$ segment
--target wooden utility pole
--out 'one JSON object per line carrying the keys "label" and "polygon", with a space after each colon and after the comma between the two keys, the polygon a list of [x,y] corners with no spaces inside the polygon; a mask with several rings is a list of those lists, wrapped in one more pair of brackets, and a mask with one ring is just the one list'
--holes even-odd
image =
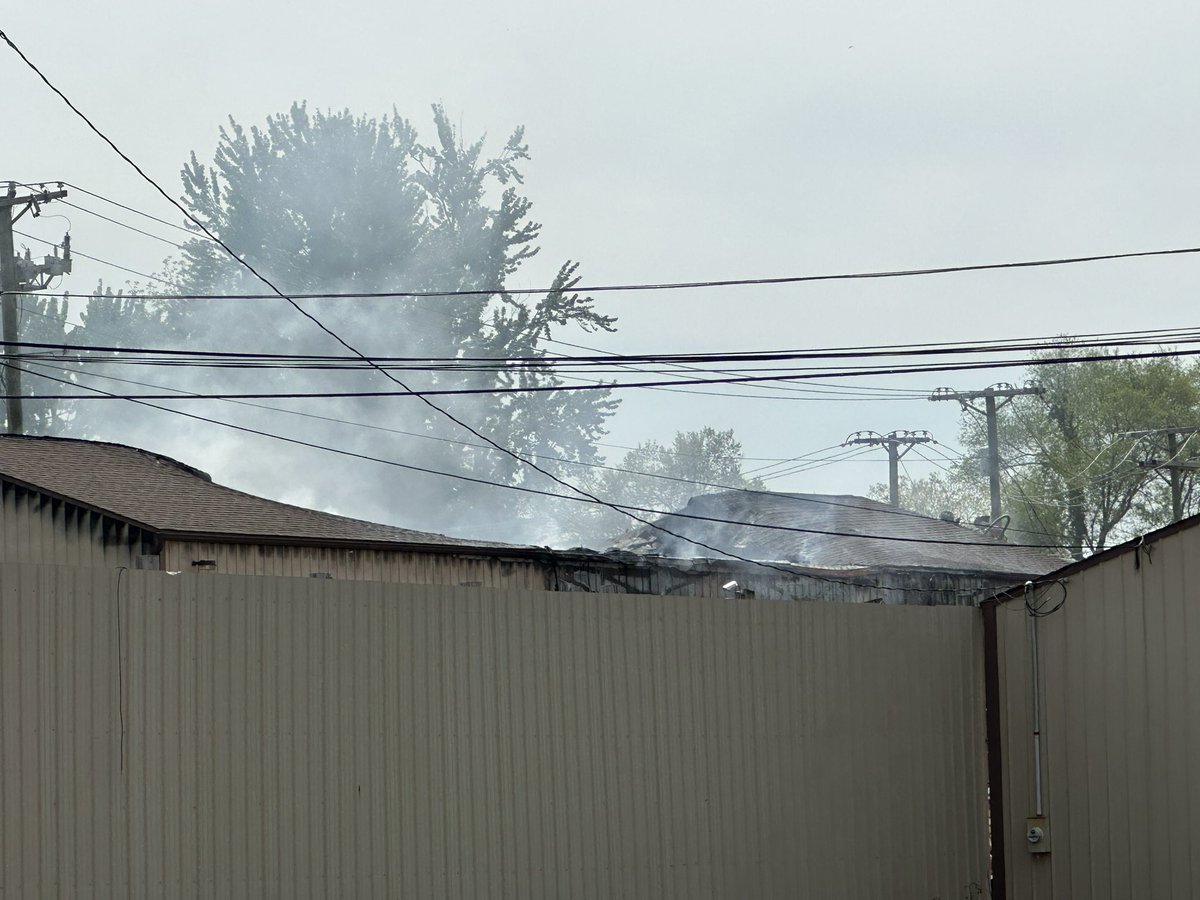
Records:
{"label": "wooden utility pole", "polygon": [[842,446],[857,445],[881,445],[886,447],[889,460],[889,502],[892,507],[899,508],[899,461],[915,444],[936,442],[928,431],[894,431],[884,435],[871,431],[859,431],[849,436]]}
{"label": "wooden utility pole", "polygon": [[[953,400],[959,402],[962,408],[984,416],[986,420],[988,447],[988,468],[991,504],[991,516],[993,523],[1002,517],[1000,489],[1000,456],[998,446],[998,433],[997,412],[1017,396],[1042,394],[1043,390],[1038,387],[1018,388],[1006,383],[1000,383],[979,391],[958,392],[948,388],[939,388],[928,398],[932,401]],[[973,401],[984,400],[984,406],[981,410]]]}
{"label": "wooden utility pole", "polygon": [[1193,461],[1180,461],[1178,457],[1182,447],[1178,439],[1200,433],[1200,427],[1169,427],[1124,433],[1123,436],[1139,439],[1161,435],[1166,435],[1167,451],[1167,458],[1163,461],[1153,458],[1138,463],[1143,468],[1168,471],[1172,502],[1172,522],[1180,521],[1183,517],[1182,475],[1186,471],[1200,469],[1200,463]]}
{"label": "wooden utility pole", "polygon": [[[3,349],[7,429],[9,433],[20,434],[24,431],[20,370],[12,361],[19,347],[18,291],[44,288],[51,277],[70,273],[71,267],[69,236],[64,240],[64,257],[46,257],[44,263],[37,263],[27,255],[23,260],[15,256],[12,224],[32,209],[34,217],[40,214],[40,204],[68,196],[66,190],[43,191],[17,196],[15,183],[10,181],[5,195],[0,197],[0,317],[5,345]],[[24,207],[14,216],[13,211],[15,207]]]}

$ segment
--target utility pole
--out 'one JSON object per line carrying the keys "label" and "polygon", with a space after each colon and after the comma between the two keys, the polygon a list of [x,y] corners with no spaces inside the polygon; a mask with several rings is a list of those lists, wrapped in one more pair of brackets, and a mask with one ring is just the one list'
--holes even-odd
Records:
{"label": "utility pole", "polygon": [[1164,462],[1153,458],[1139,462],[1139,467],[1158,470],[1167,470],[1170,484],[1172,503],[1172,522],[1180,521],[1183,517],[1182,475],[1184,471],[1200,469],[1200,463],[1195,462],[1179,461],[1178,457],[1182,447],[1179,442],[1179,438],[1193,435],[1200,432],[1200,427],[1170,427],[1125,433],[1121,436],[1139,439],[1165,434],[1167,445],[1167,458]]}
{"label": "utility pole", "polygon": [[[939,388],[928,398],[932,401],[953,400],[959,402],[962,408],[984,416],[986,420],[988,447],[988,464],[992,522],[1000,519],[1002,514],[1000,491],[1000,457],[998,445],[997,412],[1017,396],[1040,395],[1044,391],[1038,387],[1017,388],[1007,383],[1000,383],[979,391],[958,392],[948,388]],[[973,401],[984,400],[984,406],[981,410]]]}
{"label": "utility pole", "polygon": [[899,461],[915,444],[936,442],[928,431],[892,431],[885,436],[873,431],[859,431],[849,436],[842,446],[857,445],[881,445],[886,447],[889,460],[889,502],[892,507],[899,508]]}
{"label": "utility pole", "polygon": [[[24,259],[15,256],[12,225],[30,210],[36,218],[40,213],[40,204],[67,197],[67,190],[48,191],[44,189],[38,192],[17,196],[15,183],[10,181],[5,195],[0,196],[0,324],[3,330],[4,350],[4,382],[8,398],[6,402],[7,431],[18,435],[24,431],[21,392],[20,369],[12,363],[19,344],[18,291],[40,290],[47,287],[51,278],[70,273],[71,265],[69,234],[63,239],[64,256],[47,256],[42,263],[34,262],[27,250]],[[15,207],[24,207],[14,216]]]}

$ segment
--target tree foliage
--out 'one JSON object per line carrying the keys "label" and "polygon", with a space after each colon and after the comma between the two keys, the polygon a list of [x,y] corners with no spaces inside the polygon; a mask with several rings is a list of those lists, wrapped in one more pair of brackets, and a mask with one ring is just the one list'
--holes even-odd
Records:
{"label": "tree foliage", "polygon": [[[1156,447],[1164,439],[1134,437],[1130,433],[1200,423],[1200,388],[1195,367],[1170,357],[1150,360],[1121,360],[1040,367],[1036,383],[1045,393],[1029,402],[1014,403],[1011,414],[1003,418],[1000,432],[1008,489],[1007,504],[1028,531],[1054,536],[1079,555],[1100,550],[1136,532],[1168,523],[1171,507],[1153,487],[1157,476],[1140,463],[1149,457],[1165,455]],[[973,423],[978,446],[979,423]]]}
{"label": "tree foliage", "polygon": [[[479,291],[471,295],[349,301],[332,299],[299,301],[304,309],[366,355],[449,361],[464,358],[542,358],[554,330],[612,331],[615,321],[573,290],[579,279],[576,262],[560,266],[547,293],[524,302],[504,289],[537,251],[541,225],[530,218],[531,203],[520,191],[529,150],[519,127],[492,157],[481,140],[465,144],[440,106],[433,107],[434,141],[422,142],[415,127],[395,113],[376,119],[344,112],[313,112],[300,102],[255,128],[232,121],[221,131],[211,165],[193,155],[182,171],[184,202],[193,215],[285,293],[413,291]],[[506,484],[554,485],[451,423],[417,398],[296,403],[291,409],[325,418],[302,421],[250,410],[220,406],[219,415],[363,452]],[[214,349],[350,356],[349,350],[282,300],[196,300],[150,304],[133,311],[112,303],[91,303],[88,325],[119,316],[116,326],[127,342]],[[548,468],[575,475],[569,461],[597,461],[595,445],[617,403],[606,390],[442,397],[435,400],[483,434]],[[314,473],[309,465],[309,494],[318,505],[355,506],[383,519],[420,527],[496,535],[497,511],[533,518],[537,514],[502,490],[357,466],[351,480],[335,465]],[[261,391],[286,385],[289,391],[400,390],[380,373],[362,369],[212,369],[202,376],[154,373],[153,381],[204,391]],[[262,294],[270,291],[213,242],[197,234],[161,275],[184,294]],[[558,378],[530,368],[443,365],[394,372],[412,390],[530,387],[561,384]],[[77,433],[112,434],[96,405],[79,404],[73,427]],[[336,420],[368,423],[372,429],[338,427]],[[288,452],[284,447],[266,466],[277,467]]]}
{"label": "tree foliage", "polygon": [[[899,504],[901,508],[935,518],[947,513],[954,519],[970,522],[988,509],[989,501],[986,491],[986,483],[968,477],[961,467],[954,467],[942,472],[934,472],[916,479],[902,474],[899,479]],[[885,483],[876,483],[867,491],[870,498],[886,503],[890,500],[889,486]]]}
{"label": "tree foliage", "polygon": [[[616,465],[593,476],[589,484],[597,494],[614,503],[649,509],[669,511],[683,507],[692,496],[728,489],[764,490],[762,481],[742,475],[743,448],[733,431],[706,427],[699,430],[676,433],[669,445],[653,440],[642,443],[627,452]],[[597,547],[634,524],[630,518],[608,509],[588,508],[569,512],[564,521],[578,542]]]}
{"label": "tree foliage", "polygon": [[[1165,435],[1135,436],[1131,433],[1200,425],[1200,370],[1176,357],[1146,360],[1114,360],[1041,366],[1031,370],[1032,384],[1042,388],[1042,395],[1019,397],[999,411],[1002,509],[1008,518],[1009,540],[1069,548],[1077,558],[1171,521],[1172,506],[1166,473],[1141,465],[1145,460],[1166,460]],[[990,504],[986,465],[986,429],[983,417],[964,409],[960,436],[964,449],[963,459],[941,471],[918,479],[900,478],[901,507],[932,516],[948,512],[968,523],[987,514]],[[1198,481],[1187,472],[1181,477],[1185,514],[1200,511]],[[1178,460],[1195,457],[1197,437],[1188,438],[1179,448]],[[887,485],[873,485],[871,496],[886,501]],[[1083,351],[1069,349],[1052,355],[1085,355]]]}
{"label": "tree foliage", "polygon": [[[1112,360],[1036,367],[1032,383],[1044,391],[1040,396],[1019,397],[1000,411],[999,424],[1003,510],[1010,520],[1008,536],[1016,541],[1068,547],[1076,557],[1101,550],[1123,539],[1170,522],[1171,502],[1164,475],[1140,464],[1150,458],[1166,459],[1164,435],[1136,436],[1130,433],[1200,424],[1200,373],[1194,365],[1169,357],[1149,360]],[[986,447],[986,428],[982,416],[964,410],[961,437],[966,453],[949,472],[901,482],[902,505],[933,516],[946,509],[969,521],[989,509],[987,474],[981,460]],[[1200,505],[1194,477],[1184,475],[1185,511],[1194,512]],[[1194,456],[1196,437],[1181,447],[1180,459]]]}

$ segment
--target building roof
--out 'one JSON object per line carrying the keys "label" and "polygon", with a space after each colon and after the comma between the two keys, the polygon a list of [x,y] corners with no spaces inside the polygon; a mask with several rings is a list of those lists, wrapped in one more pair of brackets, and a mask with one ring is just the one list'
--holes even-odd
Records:
{"label": "building roof", "polygon": [[[893,508],[883,503],[858,496],[731,491],[696,496],[678,513],[665,516],[658,522],[673,532],[752,559],[790,563],[811,568],[844,569],[913,567],[1019,576],[1038,576],[1061,566],[1065,560],[1049,551],[1018,546],[1004,546],[1003,538],[989,532]],[[716,556],[713,552],[646,526],[618,537],[613,549],[667,556]]]}
{"label": "building roof", "polygon": [[214,483],[208,474],[168,457],[125,445],[48,437],[0,435],[0,479],[101,512],[163,536],[184,538],[321,544],[398,545],[429,547],[502,548],[516,545],[488,544],[359,520],[270,500]]}

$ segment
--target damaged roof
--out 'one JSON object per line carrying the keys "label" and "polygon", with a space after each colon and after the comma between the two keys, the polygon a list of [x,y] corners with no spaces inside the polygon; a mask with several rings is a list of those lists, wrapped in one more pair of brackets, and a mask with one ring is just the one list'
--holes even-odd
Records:
{"label": "damaged roof", "polygon": [[208,474],[169,457],[125,445],[62,438],[0,435],[0,479],[89,508],[158,534],[175,537],[323,544],[381,544],[431,547],[502,548],[516,545],[488,544],[359,520],[270,500],[214,483]]}
{"label": "damaged roof", "polygon": [[[657,521],[672,532],[754,560],[782,562],[821,569],[901,568],[913,567],[1034,577],[1058,568],[1066,561],[1049,550],[1007,545],[997,534],[894,508],[880,502],[857,496],[729,491],[693,497],[684,508]],[[646,526],[623,534],[614,541],[612,548],[650,555],[715,557],[719,554]]]}

